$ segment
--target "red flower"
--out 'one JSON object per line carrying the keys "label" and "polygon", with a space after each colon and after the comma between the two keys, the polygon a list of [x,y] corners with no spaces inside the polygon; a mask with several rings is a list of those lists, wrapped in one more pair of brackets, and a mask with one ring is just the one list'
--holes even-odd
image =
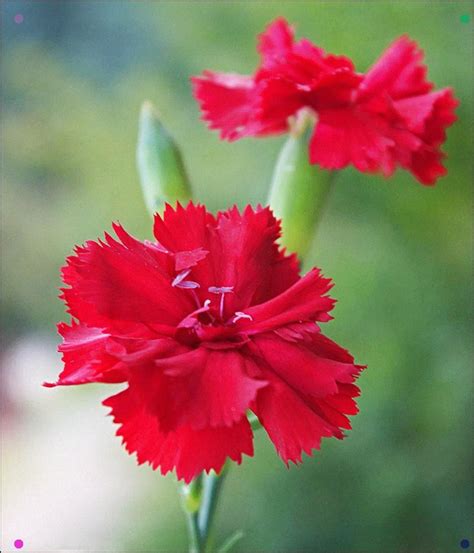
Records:
{"label": "red flower", "polygon": [[364,172],[381,172],[386,176],[391,175],[397,166],[409,169],[422,184],[430,185],[447,172],[441,163],[444,156],[440,149],[446,138],[445,129],[455,121],[454,110],[458,103],[450,88],[432,92],[433,84],[426,80],[426,68],[422,63],[423,55],[416,43],[405,37],[398,38],[365,75],[357,74],[350,59],[328,55],[307,40],[294,41],[292,29],[284,19],[276,19],[259,38],[258,49],[261,55],[261,65],[252,77],[206,72],[200,77],[192,78],[195,96],[211,129],[219,129],[223,139],[233,140],[246,136],[260,136],[288,131],[288,117],[296,115],[303,107],[315,112],[317,121],[310,145],[309,160],[328,169],[340,169],[350,164]]}
{"label": "red flower", "polygon": [[362,367],[354,364],[352,355],[322,334],[316,322],[327,322],[334,303],[326,294],[332,284],[315,269],[300,278],[295,255],[288,256],[275,245],[281,228],[269,209],[247,207],[241,215],[236,208],[213,216],[203,207],[190,204],[185,208],[167,206],[163,218],[155,215],[154,232],[157,242],[137,241],[118,224],[113,224],[118,240],[106,234],[105,241],[91,241],[76,249],[61,273],[66,284],[62,296],[76,322],[58,325],[64,342],[60,346],[65,367],[55,385],[71,385],[92,382],[127,383],[127,388],[103,402],[110,410],[128,451],[137,453],[138,463],[148,462],[163,473],[176,469],[177,476],[188,482],[203,470],[220,470],[227,457],[239,463],[243,454],[253,455],[252,432],[246,414],[249,409],[257,415],[285,463],[301,461],[302,454],[320,446],[321,437],[343,437],[343,429],[351,428],[347,416],[358,412],[354,399],[359,390],[353,383]]}

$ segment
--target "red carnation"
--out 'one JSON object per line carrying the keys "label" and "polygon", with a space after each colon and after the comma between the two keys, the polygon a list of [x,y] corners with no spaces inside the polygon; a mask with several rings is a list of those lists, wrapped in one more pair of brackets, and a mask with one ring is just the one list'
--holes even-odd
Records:
{"label": "red carnation", "polygon": [[343,429],[351,428],[347,416],[358,412],[353,398],[359,394],[353,382],[361,370],[348,352],[322,334],[316,322],[328,322],[334,301],[326,295],[332,284],[315,269],[300,278],[296,256],[286,254],[275,245],[281,228],[269,209],[247,207],[241,215],[236,208],[214,215],[191,203],[185,208],[167,206],[163,217],[155,215],[154,230],[156,242],[137,241],[118,224],[113,224],[118,240],[107,234],[104,241],[89,241],[68,258],[62,273],[65,286],[62,296],[75,322],[58,325],[64,342],[59,346],[65,366],[56,385],[69,385],[93,382],[127,383],[127,389],[103,401],[120,427],[118,431],[129,452],[136,452],[139,463],[147,462],[164,473],[176,469],[177,476],[188,482],[204,470],[220,470],[228,457],[240,464],[242,454],[253,455],[252,434],[246,411],[254,411],[285,463],[301,461],[302,454],[320,446],[321,437],[343,437]]}
{"label": "red carnation", "polygon": [[446,138],[445,131],[455,120],[454,110],[458,103],[450,88],[432,92],[433,84],[426,80],[426,68],[422,63],[423,55],[417,44],[406,37],[398,38],[365,75],[356,73],[351,61],[346,58],[329,55],[305,39],[295,42],[292,29],[285,20],[280,18],[273,22],[259,38],[260,66],[252,77],[206,72],[200,77],[193,77],[194,94],[211,129],[219,129],[223,139],[233,140],[246,136],[260,136],[288,131],[288,118],[305,108],[315,113],[317,122],[310,145],[309,160],[327,169],[340,169],[350,164],[364,172],[381,172],[386,176],[390,176],[398,165],[407,169],[423,184],[430,185],[447,172],[442,164],[443,154],[440,149]]}

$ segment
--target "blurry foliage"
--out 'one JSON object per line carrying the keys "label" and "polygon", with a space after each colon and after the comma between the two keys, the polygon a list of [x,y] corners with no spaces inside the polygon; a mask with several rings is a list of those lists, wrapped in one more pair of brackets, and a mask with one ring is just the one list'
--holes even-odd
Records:
{"label": "blurry foliage", "polygon": [[[297,26],[297,36],[307,36],[330,51],[351,55],[360,71],[365,70],[394,38],[405,32],[420,42],[426,53],[430,79],[439,87],[452,85],[461,101],[458,123],[450,130],[447,145],[449,174],[433,189],[424,188],[401,171],[390,180],[346,170],[340,174],[307,266],[315,263],[335,280],[336,318],[325,330],[370,367],[361,378],[361,414],[354,419],[354,429],[345,442],[327,441],[313,459],[287,472],[263,434],[257,437],[256,457],[231,473],[218,519],[218,538],[241,526],[246,532],[240,551],[420,552],[457,550],[460,538],[469,537],[472,507],[469,440],[465,439],[472,419],[470,361],[472,357],[470,309],[472,146],[471,24],[461,24],[460,15],[471,12],[470,2],[98,2],[3,2],[3,94],[2,311],[3,331],[12,337],[31,331],[54,333],[54,323],[63,317],[63,307],[57,299],[60,266],[75,244],[99,236],[117,218],[134,234],[149,238],[152,226],[142,203],[134,160],[138,110],[145,97],[157,103],[165,123],[181,145],[197,198],[213,209],[264,201],[281,138],[223,143],[201,123],[187,78],[207,68],[248,73],[256,65],[255,37],[272,18],[282,14]],[[186,538],[177,502],[168,507],[174,512],[156,532],[157,511],[166,509],[152,489],[124,527],[123,541],[130,550],[183,551]],[[12,16],[23,12],[25,22],[16,26]],[[150,472],[150,483],[161,476]]]}

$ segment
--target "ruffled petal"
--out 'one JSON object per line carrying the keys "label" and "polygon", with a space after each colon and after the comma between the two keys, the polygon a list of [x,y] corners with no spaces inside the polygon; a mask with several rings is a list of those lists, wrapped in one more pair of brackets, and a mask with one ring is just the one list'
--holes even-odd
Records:
{"label": "ruffled petal", "polygon": [[116,435],[121,436],[128,453],[135,453],[139,464],[148,463],[155,469],[159,468],[163,475],[175,469],[177,478],[189,482],[201,472],[213,470],[219,473],[228,457],[240,465],[243,454],[253,456],[252,430],[245,416],[233,426],[193,430],[188,427],[181,427],[175,432],[164,433],[160,428],[157,417],[145,410],[139,396],[129,388],[105,400],[103,404],[111,409],[111,414],[115,422],[120,425]]}
{"label": "ruffled petal", "polygon": [[289,127],[288,118],[297,113],[299,109],[309,104],[310,100],[308,96],[308,91],[301,90],[295,82],[285,77],[275,76],[270,75],[259,82],[259,94],[256,115],[262,123],[268,134],[275,134],[287,131]]}
{"label": "ruffled petal", "polygon": [[247,334],[251,335],[275,329],[300,320],[326,321],[331,318],[327,313],[333,308],[335,301],[325,295],[332,286],[330,279],[324,279],[318,269],[313,269],[284,292],[262,304],[250,307],[245,311],[253,320],[242,320],[237,323]]}
{"label": "ruffled petal", "polygon": [[203,119],[208,123],[209,128],[219,130],[221,138],[230,141],[236,140],[244,136],[257,136],[266,134],[273,131],[274,126],[272,122],[266,124],[258,118],[259,104],[259,97],[258,86],[252,77],[228,73],[216,73],[206,70],[201,77],[191,77],[194,96],[200,105]]}
{"label": "ruffled petal", "polygon": [[271,265],[269,281],[256,292],[253,298],[253,303],[256,305],[263,303],[272,298],[280,294],[289,288],[299,280],[300,276],[300,264],[296,254],[287,254],[285,249],[281,249],[278,253],[278,255]]}
{"label": "ruffled petal", "polygon": [[46,388],[61,385],[74,385],[95,382],[114,383],[127,381],[127,367],[113,354],[113,350],[116,345],[110,335],[97,328],[91,328],[73,321],[70,326],[63,322],[58,325],[58,332],[63,338],[63,343],[57,348],[62,354],[64,368],[55,383],[45,383]]}
{"label": "ruffled petal", "polygon": [[362,102],[376,95],[387,93],[394,99],[423,94],[431,90],[434,85],[426,80],[427,68],[422,64],[423,52],[414,41],[410,40],[407,36],[402,36],[395,41],[382,55],[379,59],[368,71],[358,91],[358,100]]}
{"label": "ruffled petal", "polygon": [[310,162],[331,170],[344,168],[350,164],[354,165],[358,170],[365,172],[381,171],[387,176],[391,174],[396,166],[391,150],[396,142],[390,136],[389,123],[379,115],[360,110],[345,108],[347,109],[328,109],[320,112],[318,121],[309,146]]}
{"label": "ruffled petal", "polygon": [[262,57],[261,67],[256,71],[255,80],[259,82],[265,79],[285,80],[288,84],[301,91],[317,89],[319,84],[323,85],[329,81],[336,85],[341,77],[345,79],[344,74],[351,75],[353,84],[357,84],[360,79],[354,72],[353,62],[344,56],[327,55],[323,49],[316,46],[305,38],[295,43],[293,35],[293,29],[284,18],[279,18],[272,23],[267,28],[259,37],[258,49]]}
{"label": "ruffled petal", "polygon": [[272,69],[275,65],[280,63],[291,50],[293,45],[293,29],[284,18],[280,17],[268,25],[264,32],[259,35],[257,48],[262,57],[262,67],[268,69]]}
{"label": "ruffled petal", "polygon": [[72,316],[91,326],[105,327],[114,321],[130,321],[138,323],[160,323],[166,325],[175,325],[194,309],[194,304],[190,296],[172,287],[173,274],[163,259],[164,254],[132,238],[116,225],[121,240],[119,242],[106,233],[106,241],[89,241],[82,247],[76,248],[76,255],[69,257],[66,265],[62,270],[63,282],[70,287],[62,289],[64,299]]}
{"label": "ruffled petal", "polygon": [[167,432],[176,430],[182,426],[187,426],[194,430],[200,430],[207,427],[216,427],[231,426],[242,418],[256,396],[258,390],[267,385],[265,381],[252,378],[247,374],[247,363],[239,351],[215,351],[201,347],[179,355],[155,360],[155,370],[144,369],[135,371],[130,380],[137,390],[141,390],[143,401],[150,411],[157,415],[162,430]]}
{"label": "ruffled petal", "polygon": [[280,225],[268,207],[252,209],[249,205],[241,214],[236,207],[219,213],[216,218],[209,214],[204,207],[190,203],[186,208],[179,205],[174,209],[168,205],[162,217],[155,215],[154,233],[157,240],[171,254],[178,251],[183,252],[195,262],[187,278],[198,283],[199,287],[196,292],[201,301],[210,300],[214,309],[219,312],[221,299],[218,289],[223,287],[231,289],[226,294],[224,304],[224,318],[230,318],[238,311],[244,310],[252,303],[265,300],[282,291],[295,282],[298,277],[297,262],[295,256],[287,256],[280,251],[276,242],[280,235]]}
{"label": "ruffled petal", "polygon": [[319,355],[317,348],[309,346],[304,342],[294,342],[282,340],[280,335],[272,333],[267,333],[253,337],[253,342],[257,347],[262,357],[271,369],[275,373],[292,388],[302,394],[321,398],[338,393],[338,383],[352,383],[359,370],[352,362],[342,362]]}
{"label": "ruffled petal", "polygon": [[354,99],[356,105],[350,110],[329,110],[322,112],[310,148],[310,160],[327,168],[341,168],[351,163],[361,171],[380,171],[387,177],[399,166],[411,171],[422,184],[433,185],[446,171],[442,164],[444,154],[438,149],[446,138],[446,128],[456,120],[454,110],[458,103],[450,89],[431,92],[433,85],[426,78],[426,67],[422,64],[423,54],[416,42],[404,36],[394,42],[369,71],[360,85]]}
{"label": "ruffled petal", "polygon": [[407,167],[413,174],[423,185],[430,186],[434,185],[439,178],[447,174],[447,170],[444,166],[442,162],[445,156],[441,151],[434,151],[428,148],[422,148],[413,153],[409,166]]}
{"label": "ruffled petal", "polygon": [[262,376],[268,381],[268,385],[259,392],[253,409],[285,463],[291,462],[300,463],[303,452],[310,454],[313,448],[319,449],[321,438],[334,436],[340,439],[344,437],[343,429],[350,429],[351,425],[347,415],[357,414],[357,406],[353,398],[358,395],[359,390],[353,383],[364,367],[354,365],[352,356],[345,350],[315,330],[291,328],[287,339],[280,334],[270,333],[253,338],[252,346],[248,348],[262,372]]}
{"label": "ruffled petal", "polygon": [[178,202],[175,208],[168,204],[166,206],[163,215],[155,214],[153,231],[156,239],[169,253],[186,252],[201,249],[209,251],[209,229],[215,226],[216,222],[215,217],[206,210],[205,206],[191,202],[185,207]]}
{"label": "ruffled petal", "polygon": [[451,89],[444,89],[439,91],[400,100],[394,103],[394,108],[402,119],[408,132],[413,133],[419,140],[411,146],[406,147],[405,142],[399,140],[400,130],[395,134],[397,146],[396,153],[402,166],[411,171],[420,182],[425,185],[433,185],[439,177],[443,176],[447,172],[442,162],[445,155],[439,148],[446,139],[446,129],[457,119],[454,112],[458,102]]}
{"label": "ruffled petal", "polygon": [[282,460],[287,464],[290,460],[295,463],[301,462],[303,451],[310,456],[313,449],[320,449],[321,438],[334,436],[338,438],[344,437],[342,431],[315,412],[307,401],[284,382],[275,376],[264,374],[269,381],[269,385],[261,390],[258,396],[253,410],[268,434]]}
{"label": "ruffled petal", "polygon": [[459,102],[454,97],[452,89],[448,88],[426,94],[403,99],[394,103],[394,108],[403,120],[406,126],[407,130],[421,137],[424,143],[434,147],[440,146],[446,139],[446,128],[453,124],[457,118],[454,111]]}
{"label": "ruffled petal", "polygon": [[446,172],[441,162],[444,156],[439,148],[446,138],[446,128],[456,120],[454,110],[458,103],[450,88],[393,102],[379,99],[351,108],[322,110],[310,144],[310,161],[328,169],[339,169],[351,164],[362,172],[379,172],[389,177],[397,167],[402,167],[412,172],[422,184],[434,184],[437,178]]}
{"label": "ruffled petal", "polygon": [[193,250],[187,251],[182,251],[178,252],[174,255],[175,261],[175,270],[179,272],[184,270],[189,269],[197,265],[201,261],[206,258],[209,252],[201,248],[198,248]]}
{"label": "ruffled petal", "polygon": [[394,155],[401,166],[412,172],[417,179],[424,185],[434,185],[437,179],[447,172],[442,162],[445,156],[440,148],[446,137],[446,129],[457,119],[454,111],[459,102],[454,97],[451,89],[444,89],[439,91],[400,100],[394,103],[394,108],[402,121],[392,132],[395,143]]}
{"label": "ruffled petal", "polygon": [[254,302],[254,297],[259,295],[261,290],[266,288],[272,279],[271,272],[274,264],[278,262],[280,256],[276,242],[280,235],[280,225],[269,208],[259,208],[255,210],[248,206],[242,214],[235,208],[219,214],[214,243],[214,266],[215,286],[233,286],[232,292],[227,295],[225,301],[225,318],[230,317],[237,311],[243,311]]}

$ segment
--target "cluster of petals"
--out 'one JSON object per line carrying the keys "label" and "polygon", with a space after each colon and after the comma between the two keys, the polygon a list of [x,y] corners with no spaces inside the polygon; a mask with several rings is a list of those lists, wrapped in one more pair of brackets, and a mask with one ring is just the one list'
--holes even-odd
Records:
{"label": "cluster of petals", "polygon": [[259,36],[258,49],[261,56],[261,64],[252,76],[205,71],[202,76],[192,78],[195,96],[200,104],[204,119],[212,129],[218,129],[222,139],[235,140],[245,136],[261,136],[288,131],[290,118],[297,115],[302,109],[309,110],[316,116],[316,124],[309,147],[309,161],[332,171],[352,165],[362,172],[379,172],[389,177],[398,166],[407,169],[424,185],[431,185],[447,171],[442,163],[444,155],[440,148],[446,138],[446,130],[456,119],[454,111],[458,103],[451,89],[433,90],[433,84],[426,79],[426,67],[422,64],[423,53],[415,42],[404,36],[396,40],[365,74],[357,73],[352,62],[348,57],[329,55],[306,39],[295,41],[292,29],[284,19],[278,18]]}
{"label": "cluster of petals", "polygon": [[329,320],[334,301],[327,294],[332,284],[315,269],[300,277],[296,256],[287,254],[276,245],[281,227],[268,208],[247,208],[241,213],[236,207],[213,216],[202,205],[167,207],[163,215],[154,217],[154,241],[139,241],[126,232],[120,224],[113,224],[116,238],[106,233],[104,240],[90,241],[77,248],[61,271],[65,285],[61,294],[73,321],[57,326],[64,342],[59,346],[65,366],[56,383],[47,386],[84,384],[94,382],[122,384],[122,390],[105,400],[128,452],[136,454],[139,463],[147,463],[164,473],[175,470],[178,477],[188,482],[202,471],[220,470],[228,457],[239,464],[243,454],[253,455],[253,434],[247,417],[251,410],[258,418],[284,462],[300,462],[303,452],[310,454],[324,436],[342,438],[351,425],[347,416],[357,413],[355,399],[359,389],[353,384],[363,367],[355,364],[350,353],[322,334],[318,324]]}

